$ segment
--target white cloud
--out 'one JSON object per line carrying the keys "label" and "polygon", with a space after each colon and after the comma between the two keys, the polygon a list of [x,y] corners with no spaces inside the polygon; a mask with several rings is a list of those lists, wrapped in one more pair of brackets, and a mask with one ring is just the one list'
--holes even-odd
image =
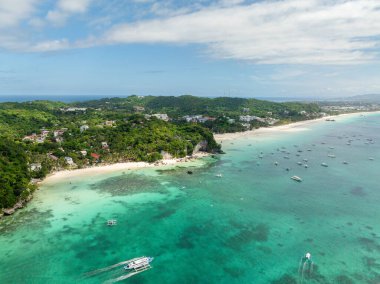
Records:
{"label": "white cloud", "polygon": [[68,49],[71,47],[67,39],[59,39],[61,40],[56,40],[46,41],[40,42],[34,45],[29,48],[29,51],[38,52],[47,52],[58,51],[66,49]]}
{"label": "white cloud", "polygon": [[92,1],[93,0],[60,0],[57,4],[55,9],[53,10],[48,11],[47,16],[46,14],[46,19],[55,25],[61,26],[65,24],[67,20],[71,15],[76,14],[85,13],[89,7]]}
{"label": "white cloud", "polygon": [[[209,1],[199,0],[186,4],[174,1],[132,0],[125,2],[106,0],[60,0],[48,10],[36,12],[38,5],[45,0],[0,0],[0,30],[2,30],[0,46],[11,50],[46,51],[73,48],[87,48],[98,45],[142,43],[197,44],[205,47],[206,54],[218,58],[249,61],[254,63],[265,64],[359,64],[378,60],[380,56],[380,0],[281,0],[258,1],[250,4],[243,0],[219,0]],[[19,29],[16,33],[11,29],[20,25],[23,21],[33,27],[49,29],[48,23],[63,27],[71,16],[87,13],[88,23],[85,27],[91,36],[73,41],[68,30],[67,39],[47,38],[42,35]],[[115,22],[120,22],[122,18],[130,18],[128,23],[114,25]],[[97,11],[96,16],[88,12],[91,4]],[[109,26],[113,27],[100,36],[96,35]],[[142,17],[135,17],[140,10]],[[43,18],[38,18],[42,14],[47,15]],[[129,15],[128,10],[134,13]]]}
{"label": "white cloud", "polygon": [[0,0],[0,29],[4,29],[18,25],[20,21],[21,21],[29,17],[33,13],[35,4],[40,1],[34,0]]}
{"label": "white cloud", "polygon": [[247,5],[235,5],[231,7],[226,7],[218,5],[183,15],[167,17],[163,19],[158,19],[143,21],[116,26],[104,36],[103,42],[108,44],[117,43],[163,43],[186,44],[203,44],[208,46],[209,53],[220,58],[244,60],[265,64],[281,64],[285,63],[300,64],[346,64],[366,62],[377,59],[378,54],[374,50],[379,47],[380,23],[380,1],[372,0],[341,0],[333,1],[311,0],[287,0],[283,1],[268,1]]}
{"label": "white cloud", "polygon": [[57,5],[60,10],[65,12],[72,13],[85,13],[90,4],[91,0],[60,0]]}

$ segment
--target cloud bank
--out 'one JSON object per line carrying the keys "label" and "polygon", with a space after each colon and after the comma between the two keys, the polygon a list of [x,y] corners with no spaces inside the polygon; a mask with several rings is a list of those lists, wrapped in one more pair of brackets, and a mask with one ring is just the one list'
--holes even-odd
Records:
{"label": "cloud bank", "polygon": [[[206,5],[199,1],[187,6],[169,5],[160,6],[160,1],[134,0],[125,5],[126,17],[125,21],[112,21],[112,14],[106,15],[110,25],[100,31],[93,30],[93,26],[83,23],[88,35],[80,39],[71,38],[68,31],[66,37],[52,38],[51,33],[45,38],[37,40],[26,38],[17,38],[3,34],[0,38],[2,48],[42,52],[62,49],[81,48],[104,45],[142,43],[151,44],[172,44],[176,45],[193,44],[203,46],[206,54],[216,58],[247,61],[258,64],[301,64],[324,65],[361,64],[379,60],[380,29],[380,0],[293,0],[248,2],[240,0],[212,2]],[[72,28],[67,23],[69,17],[87,13],[94,22],[101,17],[102,1],[98,2],[97,13],[89,12],[94,1],[86,0],[60,0],[55,7],[47,11],[45,19],[47,23],[44,29],[51,29],[50,25],[66,25],[67,29]],[[25,1],[19,0],[0,0],[0,32],[4,31],[3,27],[14,27],[29,19],[35,18],[34,14],[40,1],[34,0]],[[149,7],[151,12],[150,16],[137,19],[128,17],[128,10],[139,5],[145,9]]]}

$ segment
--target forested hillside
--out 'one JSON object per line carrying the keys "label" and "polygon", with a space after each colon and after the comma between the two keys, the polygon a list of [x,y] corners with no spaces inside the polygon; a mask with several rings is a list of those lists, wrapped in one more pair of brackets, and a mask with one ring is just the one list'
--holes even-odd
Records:
{"label": "forested hillside", "polygon": [[28,185],[31,180],[44,178],[52,170],[83,168],[97,164],[130,161],[141,161],[154,162],[165,157],[182,157],[193,154],[195,148],[210,152],[220,152],[220,146],[215,142],[212,132],[229,132],[242,131],[258,127],[314,118],[320,116],[320,108],[314,104],[290,103],[276,103],[252,99],[232,98],[200,98],[191,96],[171,97],[145,97],[133,96],[126,98],[114,98],[68,104],[49,101],[38,101],[19,103],[0,103],[0,149],[1,153],[0,162],[0,208],[11,207],[19,200],[27,197],[33,187]]}

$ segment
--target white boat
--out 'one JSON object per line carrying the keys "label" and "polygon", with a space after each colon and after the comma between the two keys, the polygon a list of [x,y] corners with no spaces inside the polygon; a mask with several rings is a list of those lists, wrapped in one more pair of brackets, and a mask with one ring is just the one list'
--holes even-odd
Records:
{"label": "white boat", "polygon": [[298,182],[302,182],[302,179],[299,177],[297,176],[293,176],[290,178]]}
{"label": "white boat", "polygon": [[221,178],[222,178],[222,174],[220,173],[219,173],[214,176]]}
{"label": "white boat", "polygon": [[344,162],[342,163],[347,165],[349,163],[346,161],[342,161]]}
{"label": "white boat", "polygon": [[322,163],[321,166],[325,167],[329,167],[328,166],[326,163]]}
{"label": "white boat", "polygon": [[369,160],[373,161],[375,159],[372,157],[370,157]]}
{"label": "white boat", "polygon": [[112,220],[108,220],[107,223],[108,226],[112,226],[117,225],[117,220],[113,219]]}
{"label": "white boat", "polygon": [[332,158],[336,158],[336,156],[332,154],[328,154],[328,157]]}
{"label": "white boat", "polygon": [[123,268],[127,270],[132,269],[138,270],[143,269],[150,268],[150,262],[152,262],[154,258],[152,257],[148,257],[142,256],[144,257],[140,257],[130,260]]}

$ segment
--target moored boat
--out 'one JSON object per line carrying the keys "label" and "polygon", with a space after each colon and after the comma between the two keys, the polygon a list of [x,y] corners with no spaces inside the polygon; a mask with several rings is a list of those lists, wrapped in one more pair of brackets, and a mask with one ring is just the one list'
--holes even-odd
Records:
{"label": "moored boat", "polygon": [[297,176],[293,176],[290,178],[298,182],[302,182],[302,179],[299,177]]}

